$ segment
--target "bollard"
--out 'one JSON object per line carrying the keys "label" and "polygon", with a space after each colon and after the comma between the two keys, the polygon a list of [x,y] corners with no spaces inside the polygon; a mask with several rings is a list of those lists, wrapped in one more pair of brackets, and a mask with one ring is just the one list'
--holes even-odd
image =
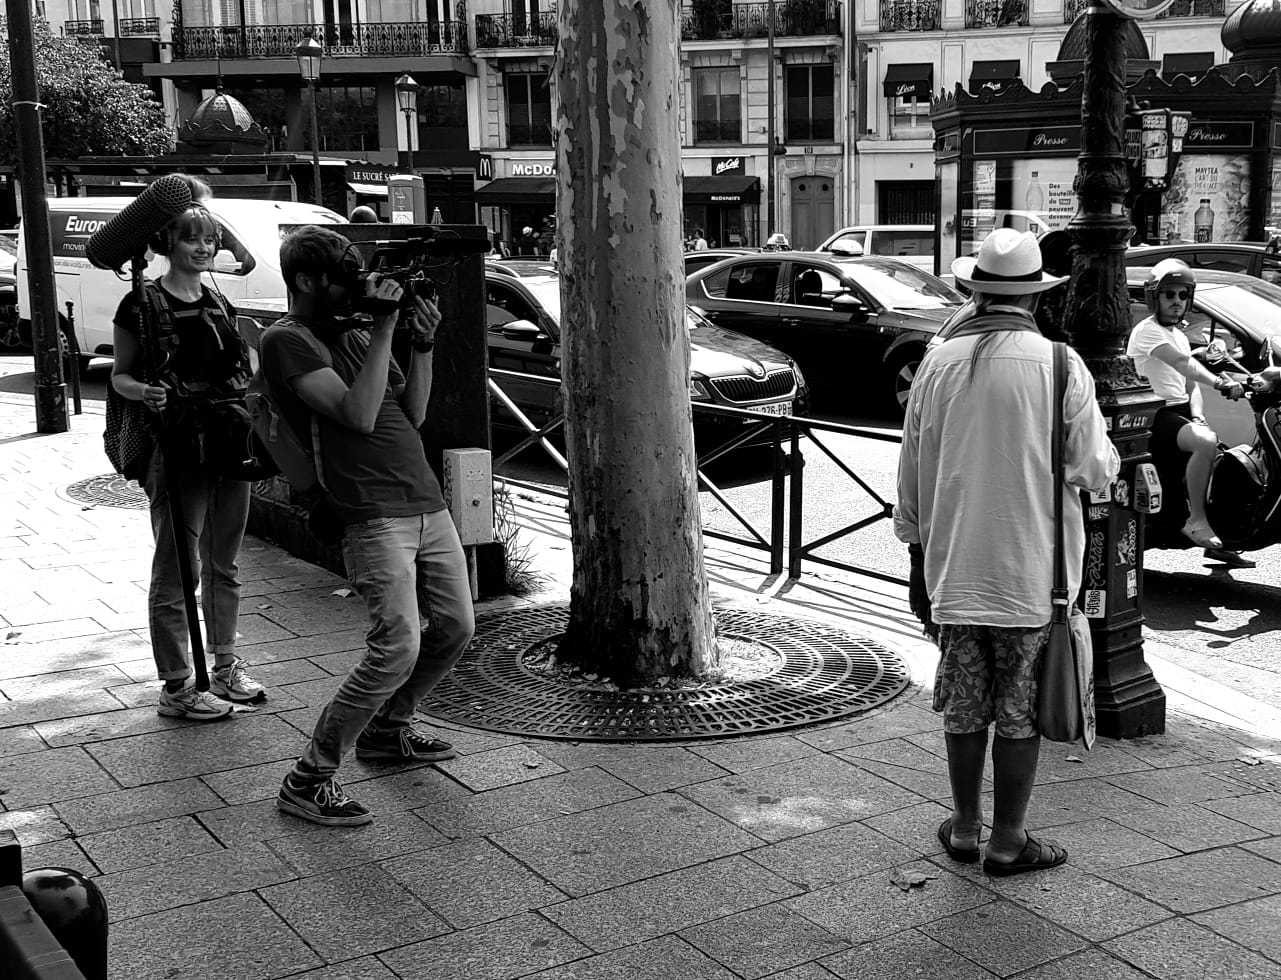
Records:
{"label": "bollard", "polygon": [[74,415],[82,414],[82,399],[80,374],[81,352],[75,332],[74,303],[69,300],[65,303],[67,314],[64,324],[65,329],[59,337],[63,355],[63,370],[64,378],[69,373],[72,381]]}
{"label": "bollard", "polygon": [[38,914],[54,937],[75,963],[86,980],[107,980],[108,926],[106,903],[99,888],[91,879],[71,869],[54,867],[32,870],[23,875],[22,890],[31,906]]}

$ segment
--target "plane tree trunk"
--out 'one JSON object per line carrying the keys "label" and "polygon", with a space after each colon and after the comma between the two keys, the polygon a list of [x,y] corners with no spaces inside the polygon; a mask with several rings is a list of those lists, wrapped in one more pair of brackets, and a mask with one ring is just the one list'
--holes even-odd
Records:
{"label": "plane tree trunk", "polygon": [[689,390],[690,350],[685,316],[681,233],[682,179],[679,128],[679,0],[562,0],[554,88],[558,194],[558,260],[562,275],[563,365],[573,564],[570,621],[557,656],[629,686],[647,686],[669,678],[700,676],[716,658],[716,638],[704,564]]}

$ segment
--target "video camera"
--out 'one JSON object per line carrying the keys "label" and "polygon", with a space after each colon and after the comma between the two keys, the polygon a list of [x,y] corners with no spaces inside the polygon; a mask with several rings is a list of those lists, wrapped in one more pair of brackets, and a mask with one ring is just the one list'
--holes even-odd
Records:
{"label": "video camera", "polygon": [[[447,267],[464,254],[481,254],[489,250],[489,241],[463,238],[451,232],[425,237],[413,237],[397,240],[378,240],[361,244],[376,246],[365,269],[343,263],[343,272],[347,289],[353,299],[353,311],[377,316],[412,310],[416,296],[435,303],[438,294],[436,286],[448,282],[450,274]],[[366,296],[367,282],[374,274],[380,279],[390,279],[398,283],[403,291],[399,303]]]}

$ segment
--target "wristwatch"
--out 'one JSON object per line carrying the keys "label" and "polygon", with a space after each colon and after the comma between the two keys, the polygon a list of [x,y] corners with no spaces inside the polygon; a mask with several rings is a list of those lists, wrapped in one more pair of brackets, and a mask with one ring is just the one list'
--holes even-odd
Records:
{"label": "wristwatch", "polygon": [[412,345],[414,350],[419,353],[427,353],[432,351],[434,347],[434,340],[424,340],[415,338]]}

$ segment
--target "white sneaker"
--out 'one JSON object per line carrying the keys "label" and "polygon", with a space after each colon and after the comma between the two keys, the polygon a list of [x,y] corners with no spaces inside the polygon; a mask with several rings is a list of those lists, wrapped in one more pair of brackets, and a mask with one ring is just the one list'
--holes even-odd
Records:
{"label": "white sneaker", "polygon": [[252,678],[244,669],[249,665],[243,659],[237,658],[228,666],[214,669],[210,676],[210,693],[227,701],[246,703],[265,700],[266,696],[264,686]]}
{"label": "white sneaker", "polygon": [[232,710],[232,705],[213,696],[209,693],[198,691],[193,684],[174,692],[162,688],[159,700],[158,713],[163,716],[172,717],[179,717],[203,721],[213,721],[229,716]]}

